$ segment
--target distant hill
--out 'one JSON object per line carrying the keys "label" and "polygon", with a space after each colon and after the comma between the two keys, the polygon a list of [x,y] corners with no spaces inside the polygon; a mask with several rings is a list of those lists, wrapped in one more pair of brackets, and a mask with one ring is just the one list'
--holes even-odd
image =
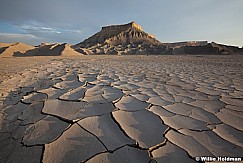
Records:
{"label": "distant hill", "polygon": [[101,30],[90,37],[79,43],[75,45],[63,44],[57,44],[59,43],[51,44],[43,43],[40,45],[35,47],[21,43],[0,43],[0,57],[10,57],[15,56],[19,57],[26,56],[66,56],[83,55],[104,54],[108,54],[127,55],[131,54],[136,55],[191,55],[213,54],[220,55],[243,54],[243,49],[238,47],[219,44],[215,43],[216,42],[209,43],[206,41],[190,41],[170,43],[163,43],[158,40],[151,34],[149,34],[143,31],[141,26],[133,22],[126,24],[106,26],[101,28]]}
{"label": "distant hill", "polygon": [[34,56],[66,56],[83,55],[71,48],[71,45],[65,43],[63,44],[57,44],[59,43],[52,44],[48,44],[44,43],[36,47],[32,46],[22,43],[14,43],[12,44],[0,43],[0,57],[11,57],[13,56],[17,57]]}
{"label": "distant hill", "polygon": [[136,22],[131,22],[131,23],[119,25],[114,25],[102,27],[101,31],[96,33],[87,39],[73,46],[74,50],[87,54],[176,54],[187,54],[191,55],[198,54],[233,54],[241,52],[241,48],[235,47],[228,47],[224,46],[214,43],[209,43],[206,41],[190,41],[184,42],[166,43],[162,43],[158,40],[151,34],[149,34],[143,31],[141,26],[135,23]]}
{"label": "distant hill", "polygon": [[141,26],[140,26],[134,22],[132,22],[127,24],[121,25],[114,25],[102,27],[101,31],[98,32],[92,36],[82,42],[79,43],[73,46],[78,52],[80,48],[85,48],[89,50],[91,54],[157,54],[166,49],[166,47],[152,35],[147,33],[143,31]]}
{"label": "distant hill", "polygon": [[36,47],[32,46],[22,43],[19,42],[17,43],[8,44],[4,43],[0,43],[1,47],[0,45],[0,56],[3,57],[10,57],[16,55],[18,53],[25,53],[30,50],[35,49],[35,48]]}
{"label": "distant hill", "polygon": [[211,45],[216,48],[218,48],[218,52],[221,54],[239,54],[239,53],[243,54],[243,48],[238,48],[240,47],[226,45],[220,44],[213,42],[212,41]]}
{"label": "distant hill", "polygon": [[102,27],[101,31],[100,31],[82,42],[76,45],[77,46],[84,47],[90,47],[98,44],[105,45],[116,46],[121,45],[136,44],[134,45],[142,44],[157,45],[161,44],[154,36],[143,31],[141,26],[140,26],[134,22],[132,22],[127,24],[121,25],[114,25]]}

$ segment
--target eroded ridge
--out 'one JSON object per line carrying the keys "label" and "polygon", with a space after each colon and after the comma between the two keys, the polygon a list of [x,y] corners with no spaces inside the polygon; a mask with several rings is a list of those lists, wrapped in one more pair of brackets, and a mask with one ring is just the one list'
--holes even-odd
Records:
{"label": "eroded ridge", "polygon": [[[242,157],[243,149],[243,58],[239,56],[223,56],[219,57],[213,56],[150,56],[128,56],[124,57],[110,56],[92,56],[80,58],[51,58],[43,64],[37,67],[30,67],[5,78],[1,79],[0,86],[1,93],[0,100],[0,162],[17,162],[20,157],[22,162],[117,162],[117,159],[121,162],[196,162],[196,156],[219,156]],[[31,58],[36,61],[39,58]]]}

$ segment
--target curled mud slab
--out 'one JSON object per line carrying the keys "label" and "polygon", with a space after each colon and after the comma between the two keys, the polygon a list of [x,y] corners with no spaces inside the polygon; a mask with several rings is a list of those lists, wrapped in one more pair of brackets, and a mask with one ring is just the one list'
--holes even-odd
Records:
{"label": "curled mud slab", "polygon": [[196,162],[196,156],[221,156],[242,157],[243,147],[243,56],[237,56],[101,56],[87,56],[77,57],[37,57],[1,58],[0,65],[0,162],[108,162],[166,162],[170,163],[185,162]]}

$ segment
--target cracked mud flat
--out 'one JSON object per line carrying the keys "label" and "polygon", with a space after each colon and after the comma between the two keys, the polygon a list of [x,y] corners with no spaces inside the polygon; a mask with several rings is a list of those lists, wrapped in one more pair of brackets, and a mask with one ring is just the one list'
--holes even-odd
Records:
{"label": "cracked mud flat", "polygon": [[1,58],[0,63],[0,162],[103,162],[176,162],[196,162],[195,157],[200,156],[221,156],[242,157],[243,151],[243,56],[83,56],[74,58],[51,57]]}

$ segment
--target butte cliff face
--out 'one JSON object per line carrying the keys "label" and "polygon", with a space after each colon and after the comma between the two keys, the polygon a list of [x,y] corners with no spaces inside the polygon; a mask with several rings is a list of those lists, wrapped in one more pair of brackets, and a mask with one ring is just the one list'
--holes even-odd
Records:
{"label": "butte cliff face", "polygon": [[95,34],[82,42],[78,44],[78,46],[85,47],[90,47],[99,44],[105,44],[113,46],[123,45],[132,44],[140,44],[145,43],[151,45],[157,45],[162,44],[158,40],[154,38],[154,36],[143,31],[141,26],[140,26],[134,22],[132,22],[127,24],[121,25],[114,25],[102,27],[101,31]]}
{"label": "butte cliff face", "polygon": [[157,40],[154,36],[143,31],[141,26],[140,26],[134,22],[132,22],[127,24],[121,25],[114,25],[102,27],[101,31],[100,31],[82,42],[73,46],[77,51],[82,51],[84,47],[85,48],[89,50],[91,54],[157,54],[162,52],[166,50],[166,46],[162,45],[160,41]]}
{"label": "butte cliff face", "polygon": [[[193,41],[170,43],[162,43],[156,39],[153,35],[147,33],[142,30],[142,27],[134,22],[129,23],[121,25],[114,25],[102,27],[101,31],[98,32],[84,41],[72,46],[76,51],[86,55],[93,54],[153,54],[187,54],[191,55],[198,54],[222,54],[221,51],[225,53],[229,51],[227,48],[220,46],[220,47],[215,45],[217,44],[209,43],[206,41]],[[232,54],[231,52],[227,54]]]}

